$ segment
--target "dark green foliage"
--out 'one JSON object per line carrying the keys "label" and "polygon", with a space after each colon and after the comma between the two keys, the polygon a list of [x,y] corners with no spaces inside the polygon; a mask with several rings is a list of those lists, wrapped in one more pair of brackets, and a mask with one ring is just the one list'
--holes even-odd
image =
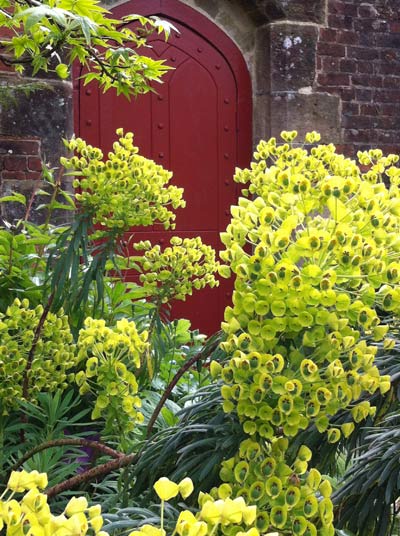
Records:
{"label": "dark green foliage", "polygon": [[[293,447],[294,452],[298,444],[307,444],[313,452],[313,465],[323,472],[337,477],[336,491],[333,496],[336,513],[336,527],[349,529],[358,536],[386,536],[393,533],[395,504],[400,493],[400,347],[399,326],[392,319],[391,336],[394,340],[394,347],[386,350],[381,343],[376,358],[376,364],[381,374],[390,374],[392,386],[390,391],[383,395],[377,393],[367,398],[371,404],[377,407],[376,415],[358,424],[349,439],[342,438],[338,444],[329,444],[313,425],[300,435]],[[343,411],[330,419],[331,426],[339,426],[349,420],[349,412]],[[341,463],[344,459],[348,470],[343,473]]]}
{"label": "dark green foliage", "polygon": [[189,475],[197,489],[208,490],[213,486],[219,483],[219,470],[221,461],[235,455],[240,443],[245,437],[236,417],[224,413],[221,406],[220,385],[212,384],[199,389],[195,395],[191,395],[179,402],[189,404],[178,413],[179,420],[175,426],[160,431],[144,445],[139,461],[133,469],[132,476],[136,479],[132,491],[133,499],[138,500],[145,491],[151,489],[153,483],[161,476],[167,475],[173,480],[177,481]]}

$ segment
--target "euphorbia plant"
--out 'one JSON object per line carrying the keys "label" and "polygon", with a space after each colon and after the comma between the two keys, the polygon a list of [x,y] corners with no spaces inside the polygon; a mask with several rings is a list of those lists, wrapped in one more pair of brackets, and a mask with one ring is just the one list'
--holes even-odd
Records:
{"label": "euphorbia plant", "polygon": [[53,515],[48,504],[46,494],[41,491],[47,486],[47,474],[36,471],[27,472],[23,471],[17,472],[13,471],[10,476],[5,489],[0,498],[0,528],[5,530],[8,535],[21,535],[34,536],[38,535],[49,536],[72,536],[76,535],[107,536],[101,529],[103,522],[100,505],[89,507],[87,500],[83,497],[77,498],[72,496],[61,515]]}
{"label": "euphorbia plant", "polygon": [[[237,411],[246,433],[262,446],[253,459],[244,454],[245,463],[257,466],[237,477],[233,459],[221,476],[234,485],[235,494],[247,493],[256,504],[262,497],[271,525],[286,534],[333,535],[332,508],[327,490],[312,489],[324,496],[315,519],[304,510],[300,518],[288,496],[288,483],[296,488],[293,493],[303,501],[308,494],[302,476],[307,470],[307,459],[288,463],[282,447],[277,458],[274,445],[278,438],[289,441],[312,422],[332,443],[352,433],[355,424],[374,412],[368,401],[358,401],[362,393],[386,392],[390,387],[390,377],[380,375],[374,363],[377,346],[360,339],[360,335],[370,335],[373,341],[392,344],[385,338],[389,327],[381,322],[382,315],[398,314],[400,310],[400,265],[398,258],[400,247],[400,172],[395,154],[384,157],[381,151],[359,152],[358,157],[363,169],[353,160],[337,154],[333,145],[319,145],[308,149],[294,142],[297,132],[283,132],[284,143],[279,145],[274,138],[259,143],[251,169],[237,170],[234,181],[248,185],[232,212],[232,221],[221,238],[227,249],[220,255],[227,264],[221,269],[222,275],[235,274],[234,306],[226,308],[223,329],[228,337],[223,348],[233,356],[226,366],[213,365],[212,372],[223,381],[222,391],[225,412]],[[344,408],[351,408],[351,419],[339,428],[330,427],[328,418]],[[268,476],[266,493],[256,490],[254,473]],[[265,457],[271,458],[272,469],[268,475],[256,467],[265,465]],[[315,132],[306,135],[306,144],[314,144],[320,140]],[[286,511],[277,516],[276,506]]]}

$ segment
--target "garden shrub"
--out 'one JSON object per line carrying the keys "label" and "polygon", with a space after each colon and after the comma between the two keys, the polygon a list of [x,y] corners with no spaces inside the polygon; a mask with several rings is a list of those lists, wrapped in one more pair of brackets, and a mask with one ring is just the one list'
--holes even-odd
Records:
{"label": "garden shrub", "polygon": [[[213,376],[221,379],[224,411],[237,413],[250,440],[243,443],[237,456],[223,463],[220,476],[224,482],[213,494],[245,495],[253,503],[262,505],[265,522],[285,534],[334,535],[330,484],[314,469],[307,472],[312,453],[305,447],[301,447],[295,460],[289,460],[285,452],[292,439],[312,423],[334,443],[351,434],[354,426],[376,410],[367,400],[359,401],[362,393],[387,392],[390,388],[390,377],[380,375],[373,361],[380,341],[390,346],[387,336],[389,325],[382,317],[400,312],[400,264],[397,259],[400,251],[400,172],[396,155],[385,156],[378,150],[359,152],[358,158],[361,165],[337,153],[333,144],[310,147],[294,143],[297,132],[282,132],[283,144],[278,144],[275,138],[259,143],[250,169],[236,170],[235,181],[249,186],[243,190],[237,206],[232,207],[232,220],[221,239],[226,247],[220,256],[227,265],[221,268],[221,275],[235,274],[233,307],[227,307],[222,327],[227,336],[222,348],[232,357],[227,364],[212,363]],[[349,419],[340,428],[329,426],[329,417],[346,408],[351,408]],[[306,135],[306,145],[319,142],[319,135],[313,132]],[[372,342],[366,343],[364,335],[370,336]]]}
{"label": "garden shrub", "polygon": [[102,417],[105,421],[104,433],[111,433],[116,427],[124,434],[130,432],[137,422],[143,422],[143,416],[138,409],[141,405],[141,399],[137,396],[138,386],[135,375],[135,371],[140,368],[142,356],[150,350],[147,341],[148,332],[144,331],[139,334],[133,321],[129,321],[125,318],[117,321],[115,328],[107,327],[104,320],[87,318],[84,328],[80,330],[77,344],[79,361],[84,361],[85,368],[76,374],[76,382],[80,387],[79,391],[82,396],[89,392],[95,397],[95,404],[91,415],[94,420]]}
{"label": "garden shrub", "polygon": [[62,157],[60,161],[70,175],[74,176],[73,186],[79,190],[75,195],[81,210],[98,228],[92,235],[93,240],[110,236],[119,236],[137,226],[148,226],[157,221],[166,229],[173,229],[176,216],[172,210],[186,206],[182,197],[183,189],[169,184],[173,174],[152,161],[140,155],[139,150],[133,143],[133,133],[124,133],[123,129],[117,129],[119,139],[113,143],[113,150],[108,153],[106,162],[102,150],[87,144],[82,138],[73,138],[65,143],[67,148],[76,154],[70,158]]}
{"label": "garden shrub", "polygon": [[39,392],[55,392],[59,389],[63,390],[73,381],[74,371],[78,363],[78,358],[67,317],[61,309],[57,314],[48,312],[41,329],[41,335],[35,343],[35,334],[43,314],[44,309],[41,305],[31,308],[27,298],[20,301],[17,297],[4,313],[0,313],[0,331],[1,335],[0,354],[0,415],[7,415],[11,409],[16,409],[22,400],[34,400]]}

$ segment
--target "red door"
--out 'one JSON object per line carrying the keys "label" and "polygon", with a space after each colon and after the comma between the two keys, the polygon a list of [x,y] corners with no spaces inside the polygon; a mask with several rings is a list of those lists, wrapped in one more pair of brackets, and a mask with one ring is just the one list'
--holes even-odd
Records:
{"label": "red door", "polygon": [[[78,84],[76,95],[76,131],[82,137],[107,153],[115,140],[115,130],[120,127],[135,134],[134,141],[144,155],[174,172],[173,184],[184,187],[185,209],[177,210],[176,231],[161,231],[155,226],[146,232],[135,233],[135,241],[148,238],[154,243],[168,245],[170,236],[192,237],[200,235],[205,243],[212,245],[218,251],[221,247],[218,234],[225,229],[230,219],[230,205],[237,201],[237,189],[232,179],[235,166],[248,166],[251,152],[251,89],[249,75],[242,56],[236,46],[217,26],[194,10],[175,0],[133,0],[114,9],[113,14],[117,17],[133,13],[158,16],[171,21],[181,33],[171,35],[167,43],[158,36],[152,38],[149,53],[152,57],[165,59],[174,69],[163,78],[163,84],[154,85],[156,92],[142,96],[131,102],[111,91],[104,94],[93,84],[85,87]],[[190,318],[193,327],[210,334],[219,329],[225,306],[231,302],[231,282],[221,281],[220,288],[197,291],[183,303],[174,303],[173,316]]]}

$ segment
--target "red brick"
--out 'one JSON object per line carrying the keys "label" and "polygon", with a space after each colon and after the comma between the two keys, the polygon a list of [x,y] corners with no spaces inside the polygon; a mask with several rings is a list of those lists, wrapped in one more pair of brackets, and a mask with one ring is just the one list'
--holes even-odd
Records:
{"label": "red brick", "polygon": [[385,62],[395,62],[400,61],[400,52],[396,50],[392,49],[384,49],[380,51],[380,59],[384,61]]}
{"label": "red brick", "polygon": [[357,64],[357,71],[360,73],[368,73],[372,74],[374,71],[374,65],[372,62],[368,61],[358,61]]}
{"label": "red brick", "polygon": [[29,170],[36,171],[41,171],[42,169],[42,162],[40,158],[41,157],[29,157],[28,162],[28,166]]}
{"label": "red brick", "polygon": [[344,127],[346,128],[365,129],[369,129],[373,127],[373,118],[370,116],[344,116],[342,122]]}
{"label": "red brick", "polygon": [[350,77],[348,74],[338,73],[327,73],[325,74],[319,74],[317,79],[318,83],[322,86],[350,86]]}
{"label": "red brick", "polygon": [[376,37],[376,43],[378,47],[381,47],[399,49],[400,47],[400,34],[394,34],[387,33],[383,34],[378,34]]}
{"label": "red brick", "polygon": [[380,106],[377,104],[362,104],[360,107],[360,114],[365,115],[369,115],[374,116],[379,114],[380,112]]}
{"label": "red brick", "polygon": [[37,171],[28,171],[26,174],[26,179],[31,180],[37,180],[41,179],[42,175],[42,173]]}
{"label": "red brick", "polygon": [[350,59],[343,59],[341,60],[340,61],[340,72],[345,73],[354,73],[356,72],[357,64],[354,60]]}
{"label": "red brick", "polygon": [[399,89],[400,87],[400,77],[392,76],[387,76],[383,78],[383,87],[393,89]]}
{"label": "red brick", "polygon": [[338,72],[340,69],[340,58],[336,57],[333,57],[325,56],[323,57],[322,58],[322,64],[321,68],[324,73],[331,72]]}
{"label": "red brick", "polygon": [[379,58],[379,51],[374,49],[367,48],[361,47],[355,47],[349,46],[347,49],[347,56],[351,58],[354,58],[364,60],[374,60]]}
{"label": "red brick", "polygon": [[337,154],[338,153],[340,153],[349,156],[353,156],[355,153],[356,152],[355,147],[353,144],[339,144],[341,145],[336,145]]}
{"label": "red brick", "polygon": [[389,154],[400,154],[400,145],[398,142],[397,144],[389,145],[384,144],[386,145],[381,144],[380,147],[386,155]]}
{"label": "red brick", "polygon": [[7,170],[3,171],[2,170],[1,177],[3,180],[25,180],[26,176],[25,172],[19,171],[5,171]]}
{"label": "red brick", "polygon": [[336,40],[338,35],[338,31],[334,29],[324,27],[320,29],[319,36],[320,40],[324,42],[336,42]]}
{"label": "red brick", "polygon": [[357,75],[352,75],[351,78],[353,85],[356,85],[364,87],[382,87],[383,83],[383,80],[381,76],[375,76],[367,74],[355,74]]}
{"label": "red brick", "polygon": [[376,140],[378,144],[383,143],[394,143],[398,142],[399,137],[399,133],[398,130],[375,130]]}
{"label": "red brick", "polygon": [[385,32],[388,31],[388,23],[385,21],[377,19],[361,19],[359,18],[354,20],[354,29],[359,32],[368,32],[377,34],[381,32]]}
{"label": "red brick", "polygon": [[342,111],[344,115],[351,115],[355,116],[359,114],[360,112],[360,106],[358,103],[350,102],[342,102]]}
{"label": "red brick", "polygon": [[399,124],[399,117],[394,115],[395,116],[379,116],[375,118],[374,117],[375,124],[375,128],[383,129],[388,130],[392,129],[393,130],[397,129]]}
{"label": "red brick", "polygon": [[328,12],[330,13],[339,14],[343,14],[343,10],[344,2],[341,0],[330,0],[328,3]]}
{"label": "red brick", "polygon": [[346,49],[344,45],[338,44],[333,44],[321,42],[319,42],[318,45],[318,53],[322,55],[325,55],[337,57],[344,57],[345,55]]}
{"label": "red brick", "polygon": [[352,30],[353,28],[353,23],[354,19],[350,16],[328,15],[328,27],[348,30]]}
{"label": "red brick", "polygon": [[379,89],[375,90],[374,97],[374,102],[391,103],[400,103],[400,87],[398,91],[394,90],[383,89]]}
{"label": "red brick", "polygon": [[380,64],[377,66],[377,70],[379,74],[387,75],[396,76],[399,74],[400,67],[398,63],[394,63],[390,64],[386,63],[387,64]]}
{"label": "red brick", "polygon": [[400,115],[400,105],[391,103],[391,104],[382,103],[382,104],[377,105],[375,106],[379,106],[380,114],[384,116],[388,115],[389,116],[396,114],[396,115]]}
{"label": "red brick", "polygon": [[330,0],[328,3],[328,11],[333,14],[344,15],[357,16],[357,6],[351,3],[345,3],[339,0]]}
{"label": "red brick", "polygon": [[347,142],[352,142],[369,143],[371,140],[373,136],[372,135],[373,131],[353,128],[349,129],[344,130],[344,140]]}
{"label": "red brick", "polygon": [[31,140],[6,137],[0,137],[0,149],[4,152],[11,154],[26,155],[32,155],[37,156],[40,152],[40,140]]}
{"label": "red brick", "polygon": [[399,22],[395,21],[389,23],[389,31],[392,33],[400,33],[400,20]]}
{"label": "red brick", "polygon": [[341,89],[339,93],[343,101],[353,101],[355,98],[355,89],[353,88],[341,88]]}
{"label": "red brick", "polygon": [[354,45],[358,44],[359,40],[359,37],[357,33],[353,31],[339,31],[337,34],[336,38],[336,42],[339,43],[343,44]]}
{"label": "red brick", "polygon": [[356,100],[360,102],[372,102],[373,94],[372,90],[365,88],[356,88],[355,94],[356,96]]}
{"label": "red brick", "polygon": [[7,64],[0,60],[0,72],[5,73],[12,73],[16,74],[15,71],[14,67]]}
{"label": "red brick", "polygon": [[4,157],[4,165],[5,169],[12,171],[25,171],[27,168],[27,160],[25,156],[15,155],[9,155]]}
{"label": "red brick", "polygon": [[358,32],[359,38],[359,45],[364,47],[367,48],[371,48],[369,47],[375,48],[376,46],[376,33],[372,31],[364,30],[360,30],[362,31]]}
{"label": "red brick", "polygon": [[1,39],[5,39],[15,37],[15,33],[10,29],[3,26],[1,27],[0,28],[0,37]]}

